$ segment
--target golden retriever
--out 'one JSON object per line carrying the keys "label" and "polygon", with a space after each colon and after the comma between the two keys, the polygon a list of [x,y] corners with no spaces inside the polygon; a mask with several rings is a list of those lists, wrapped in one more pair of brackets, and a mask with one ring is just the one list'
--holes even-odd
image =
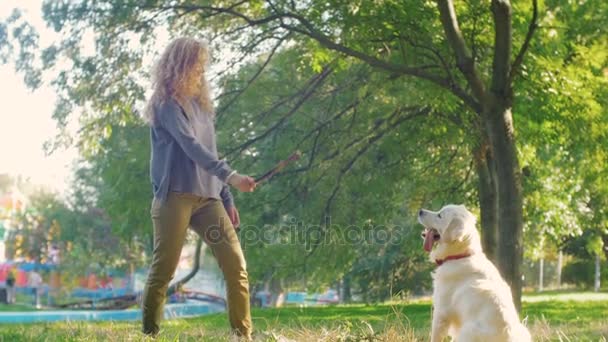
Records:
{"label": "golden retriever", "polygon": [[434,309],[432,321],[431,342],[441,342],[448,335],[460,342],[524,342],[531,341],[531,337],[527,329],[520,321],[512,299],[510,288],[502,278],[495,266],[487,258],[481,248],[480,236],[475,226],[477,218],[462,205],[447,205],[438,212],[421,209],[418,214],[418,220],[425,228],[423,234],[425,250],[430,253],[430,259],[438,265],[433,274],[433,303]]}

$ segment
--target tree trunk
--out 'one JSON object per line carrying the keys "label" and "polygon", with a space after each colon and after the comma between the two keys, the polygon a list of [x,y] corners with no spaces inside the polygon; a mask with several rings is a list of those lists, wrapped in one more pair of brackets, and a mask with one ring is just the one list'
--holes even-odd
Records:
{"label": "tree trunk", "polygon": [[284,302],[285,291],[283,285],[283,279],[274,277],[270,280],[269,289],[270,295],[270,307],[282,307]]}
{"label": "tree trunk", "polygon": [[478,195],[480,211],[480,223],[482,235],[482,241],[483,249],[487,257],[497,266],[496,254],[498,241],[497,237],[498,231],[497,213],[498,209],[497,204],[495,173],[494,164],[489,147],[486,141],[474,150],[475,161],[478,177]]}
{"label": "tree trunk", "polygon": [[521,267],[523,252],[522,242],[523,220],[523,203],[521,181],[521,172],[517,155],[511,109],[507,96],[498,97],[491,93],[487,101],[484,113],[486,117],[486,123],[496,167],[498,210],[498,228],[499,226],[497,257],[500,272],[510,286],[515,304],[518,310],[521,308],[521,292],[522,288]]}
{"label": "tree trunk", "polygon": [[606,260],[608,260],[608,234],[602,234],[603,247],[602,249],[604,253]]}
{"label": "tree trunk", "polygon": [[600,255],[601,254],[597,253],[595,259],[595,273],[594,290],[595,292],[599,292],[600,288],[600,280],[601,276],[600,269],[601,264],[600,262],[601,260]]}
{"label": "tree trunk", "polygon": [[352,297],[351,292],[351,282],[350,277],[349,275],[345,275],[342,282],[342,299],[343,303],[348,303],[350,302]]}
{"label": "tree trunk", "polygon": [[563,264],[563,253],[561,249],[560,248],[558,256],[557,271],[557,288],[560,289],[561,287],[562,270]]}
{"label": "tree trunk", "polygon": [[544,259],[542,256],[539,261],[539,292],[542,292],[544,289]]}
{"label": "tree trunk", "polygon": [[193,268],[188,274],[178,281],[169,287],[167,292],[167,296],[171,295],[178,291],[179,291],[180,287],[189,281],[198,273],[200,266],[200,260],[203,240],[199,237],[197,240],[196,248],[195,252]]}
{"label": "tree trunk", "polygon": [[132,260],[129,264],[128,286],[128,292],[130,293],[135,291],[135,265],[133,261]]}

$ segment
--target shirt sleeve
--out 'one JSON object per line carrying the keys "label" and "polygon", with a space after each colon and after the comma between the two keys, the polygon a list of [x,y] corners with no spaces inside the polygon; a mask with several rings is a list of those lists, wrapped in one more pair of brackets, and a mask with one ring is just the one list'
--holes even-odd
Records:
{"label": "shirt sleeve", "polygon": [[222,200],[224,207],[227,209],[231,207],[234,207],[234,200],[229,187],[228,185],[224,184],[220,193],[220,196]]}
{"label": "shirt sleeve", "polygon": [[190,159],[199,165],[206,171],[213,175],[217,176],[222,182],[226,183],[228,177],[232,172],[232,170],[225,161],[219,159],[208,149],[196,139],[192,128],[179,106],[174,101],[166,101],[160,106],[157,118],[162,127],[166,129],[176,141]]}

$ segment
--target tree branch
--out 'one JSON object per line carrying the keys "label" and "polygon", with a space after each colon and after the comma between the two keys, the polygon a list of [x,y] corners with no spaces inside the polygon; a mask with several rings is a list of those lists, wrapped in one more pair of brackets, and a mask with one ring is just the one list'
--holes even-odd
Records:
{"label": "tree branch", "polygon": [[530,43],[535,31],[538,27],[538,0],[532,0],[533,7],[533,11],[532,16],[526,36],[524,42],[517,55],[511,67],[509,78],[509,84],[511,84],[518,73],[522,63],[525,55],[529,47]]}
{"label": "tree branch", "polygon": [[448,42],[454,51],[459,69],[465,77],[474,94],[475,98],[480,102],[484,101],[486,91],[482,80],[476,68],[476,64],[471,53],[467,47],[462,33],[459,27],[457,17],[452,0],[438,0],[438,6],[440,14],[440,19]]}
{"label": "tree branch", "polygon": [[181,279],[176,282],[168,288],[167,292],[167,296],[173,295],[175,293],[179,291],[181,287],[189,281],[198,273],[200,266],[200,259],[203,241],[201,237],[198,237],[195,249],[195,253],[194,257],[192,270],[185,276]]}
{"label": "tree branch", "polygon": [[362,102],[363,102],[373,94],[369,92],[362,97],[358,98],[347,106],[342,109],[339,113],[333,116],[326,121],[322,122],[305,135],[298,143],[295,148],[297,149],[313,134],[322,130],[328,125],[336,121],[345,115],[353,110]]}
{"label": "tree branch", "polygon": [[224,106],[217,110],[218,116],[222,113],[231,105],[237,100],[239,96],[245,92],[248,88],[257,78],[263,71],[267,66],[278,49],[282,44],[288,36],[288,34],[281,38],[277,43],[271,50],[268,56],[262,65],[252,77],[248,81],[245,86],[237,91],[237,94],[230,99],[227,104],[223,105]]}
{"label": "tree branch", "polygon": [[[327,36],[315,29],[311,22],[299,14],[288,12],[277,12],[259,19],[254,19],[240,12],[235,8],[243,2],[239,2],[228,7],[219,7],[200,5],[178,5],[172,6],[152,7],[159,9],[171,9],[187,11],[191,11],[195,10],[212,12],[214,14],[224,14],[233,16],[242,20],[251,26],[255,26],[267,24],[274,21],[278,21],[280,26],[290,31],[299,33],[315,40],[328,49],[340,52],[348,56],[356,58],[374,67],[399,75],[404,75],[417,77],[431,82],[439,86],[448,90],[453,94],[462,100],[472,109],[476,111],[480,110],[479,102],[465,91],[460,88],[449,79],[444,78],[426,71],[424,67],[413,67],[391,63],[377,58],[335,42]],[[297,27],[285,22],[283,19],[293,19],[304,27]]]}
{"label": "tree branch", "polygon": [[[407,107],[409,108],[398,108],[387,118],[382,121],[387,123],[386,127],[367,139],[367,143],[357,151],[353,157],[341,168],[337,178],[336,183],[331,193],[326,202],[321,220],[321,232],[323,235],[328,227],[322,223],[325,222],[325,218],[330,217],[332,203],[340,188],[344,177],[352,168],[359,158],[362,156],[378,141],[388,133],[399,127],[404,122],[415,117],[428,114],[432,109],[425,107],[420,108],[409,115],[401,116],[398,115],[407,110],[413,110],[414,108]],[[309,258],[314,252],[323,238],[321,235],[318,240],[312,246],[311,250],[307,253],[306,258]],[[349,145],[350,148],[355,145]],[[395,117],[397,120],[392,121]]]}
{"label": "tree branch", "polygon": [[247,141],[239,146],[232,149],[226,153],[227,156],[236,152],[240,152],[244,150],[256,142],[264,138],[283,124],[290,116],[294,114],[315,91],[331,73],[333,71],[331,67],[329,65],[323,69],[323,71],[317,75],[309,85],[302,96],[290,111],[280,119],[273,125],[261,134]]}
{"label": "tree branch", "polygon": [[454,95],[458,97],[474,110],[479,110],[479,104],[465,92],[448,79],[429,73],[425,70],[426,66],[422,67],[412,67],[390,63],[334,42],[325,35],[315,30],[312,24],[302,17],[292,13],[290,13],[283,16],[293,18],[299,21],[306,29],[306,30],[293,26],[282,23],[281,26],[286,29],[305,35],[315,40],[325,47],[331,50],[337,51],[360,60],[373,67],[377,68],[399,75],[403,75],[414,76],[431,82],[451,91]]}
{"label": "tree branch", "polygon": [[508,0],[492,0],[491,7],[493,15],[495,31],[494,57],[493,59],[491,89],[493,93],[505,96],[510,95],[511,85],[508,83],[510,70],[510,59],[512,47],[511,3]]}
{"label": "tree branch", "polygon": [[415,40],[410,37],[404,36],[399,36],[399,39],[405,41],[414,48],[418,48],[424,50],[430,51],[433,56],[426,57],[432,60],[436,59],[440,64],[443,68],[446,73],[448,80],[456,86],[452,73],[450,69],[450,66],[442,55],[440,51],[436,48],[422,44],[417,43]]}

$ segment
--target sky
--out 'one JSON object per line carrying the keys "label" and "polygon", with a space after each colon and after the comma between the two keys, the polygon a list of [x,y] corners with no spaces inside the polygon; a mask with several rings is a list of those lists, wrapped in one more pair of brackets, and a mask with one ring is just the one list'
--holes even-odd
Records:
{"label": "sky", "polygon": [[[28,179],[34,184],[43,186],[61,194],[65,194],[71,178],[72,162],[77,156],[76,149],[58,150],[48,157],[44,151],[43,146],[44,142],[54,137],[57,132],[56,125],[51,116],[53,111],[56,98],[53,89],[46,85],[35,91],[29,90],[25,85],[21,76],[16,73],[12,65],[0,65],[0,96],[2,104],[0,111],[0,174],[7,173],[13,176],[21,176]],[[6,18],[15,7],[23,8],[26,19],[41,33],[41,45],[45,46],[49,40],[53,39],[54,32],[46,27],[41,17],[41,0],[0,0],[0,20]]]}

